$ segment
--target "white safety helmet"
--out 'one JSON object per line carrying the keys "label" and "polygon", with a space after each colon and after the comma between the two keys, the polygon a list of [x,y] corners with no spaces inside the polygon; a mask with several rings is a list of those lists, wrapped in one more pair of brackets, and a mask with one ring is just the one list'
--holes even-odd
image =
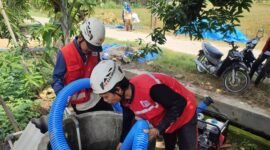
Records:
{"label": "white safety helmet", "polygon": [[101,46],[105,39],[105,27],[103,23],[97,19],[95,18],[89,18],[91,19],[87,19],[84,23],[81,24],[80,29],[81,32],[84,39],[87,41],[88,47],[90,47],[92,51],[101,52],[102,50],[102,46]]}
{"label": "white safety helmet", "polygon": [[118,82],[122,81],[125,76],[125,75],[121,67],[113,61],[111,60],[103,60],[96,65],[93,70],[90,77],[91,88],[92,88],[94,93],[99,94],[105,93],[111,90]]}

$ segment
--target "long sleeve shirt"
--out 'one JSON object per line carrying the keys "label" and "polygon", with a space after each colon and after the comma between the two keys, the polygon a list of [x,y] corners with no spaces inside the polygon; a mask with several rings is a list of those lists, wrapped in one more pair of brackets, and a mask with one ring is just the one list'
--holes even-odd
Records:
{"label": "long sleeve shirt", "polygon": [[[55,65],[52,77],[53,79],[53,81],[51,85],[57,95],[62,88],[63,90],[64,84],[64,80],[67,69],[66,71],[66,65],[64,57],[60,49],[57,55],[56,65]],[[82,51],[80,47],[78,42],[77,41],[78,37],[74,37],[76,38],[71,42],[74,42],[75,45],[84,63],[85,62],[87,61],[87,57],[86,56]]]}
{"label": "long sleeve shirt", "polygon": [[[153,86],[150,90],[150,95],[153,100],[163,106],[166,111],[166,113],[164,117],[156,128],[159,130],[160,134],[164,133],[165,129],[167,129],[170,125],[173,122],[182,114],[186,105],[186,101],[183,96],[182,96],[167,86],[163,84],[158,84]],[[123,126],[122,133],[120,138],[120,142],[123,142],[130,129],[131,129],[133,120],[135,115],[134,114],[129,108],[125,107],[123,107]]]}

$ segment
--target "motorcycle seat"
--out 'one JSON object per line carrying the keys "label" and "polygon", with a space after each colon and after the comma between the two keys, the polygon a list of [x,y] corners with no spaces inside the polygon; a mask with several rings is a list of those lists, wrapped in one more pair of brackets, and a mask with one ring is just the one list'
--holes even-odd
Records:
{"label": "motorcycle seat", "polygon": [[206,51],[207,49],[207,51],[211,57],[213,57],[217,59],[221,59],[221,58],[223,55],[223,53],[219,51],[216,47],[213,46],[209,43],[205,43],[204,41],[203,46],[203,47]]}

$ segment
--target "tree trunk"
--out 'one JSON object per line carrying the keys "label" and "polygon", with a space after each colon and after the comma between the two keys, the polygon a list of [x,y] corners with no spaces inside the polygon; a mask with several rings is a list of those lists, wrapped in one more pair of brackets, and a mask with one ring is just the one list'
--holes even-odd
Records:
{"label": "tree trunk", "polygon": [[17,45],[18,47],[18,44],[13,31],[10,25],[8,17],[5,12],[4,8],[3,7],[2,0],[0,0],[0,7],[1,13],[4,19],[4,21],[9,31],[13,41],[16,47]]}
{"label": "tree trunk", "polygon": [[69,28],[71,28],[70,25],[71,25],[69,15],[68,17],[67,9],[68,11],[67,4],[68,2],[64,0],[62,0],[61,3],[61,10],[63,14],[61,21],[61,26],[63,33],[63,38],[64,36],[63,42],[64,40],[64,45],[68,44],[70,41],[70,34],[69,34],[71,29]]}
{"label": "tree trunk", "polygon": [[2,98],[1,96],[0,98],[0,103],[2,106],[11,124],[14,128],[16,132],[20,131],[20,129],[17,122],[16,121],[14,116],[11,111],[10,111],[8,107]]}

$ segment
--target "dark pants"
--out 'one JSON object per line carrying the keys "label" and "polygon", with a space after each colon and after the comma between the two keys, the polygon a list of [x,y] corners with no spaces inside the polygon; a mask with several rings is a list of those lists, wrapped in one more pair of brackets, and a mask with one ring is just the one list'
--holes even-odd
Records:
{"label": "dark pants", "polygon": [[258,75],[258,76],[255,81],[255,85],[258,85],[259,84],[261,80],[269,70],[270,66],[270,56],[264,54],[260,54],[260,55],[253,64],[251,68],[250,74],[248,75],[250,75],[250,79],[252,79],[252,77],[256,71],[257,71],[259,66],[261,65],[263,61],[267,59],[267,60],[264,66],[261,71]]}
{"label": "dark pants", "polygon": [[102,99],[94,106],[94,107],[84,111],[81,111],[77,110],[75,105],[72,105],[73,108],[76,113],[76,114],[80,114],[88,112],[99,111],[113,111],[112,105],[107,103]]}
{"label": "dark pants", "polygon": [[180,150],[196,150],[198,145],[197,138],[198,131],[197,126],[197,113],[195,113],[195,114],[191,120],[191,121],[186,124],[174,132],[170,134],[163,134],[163,136],[165,143],[165,150],[174,150],[175,148],[175,144],[177,143],[179,147]]}

